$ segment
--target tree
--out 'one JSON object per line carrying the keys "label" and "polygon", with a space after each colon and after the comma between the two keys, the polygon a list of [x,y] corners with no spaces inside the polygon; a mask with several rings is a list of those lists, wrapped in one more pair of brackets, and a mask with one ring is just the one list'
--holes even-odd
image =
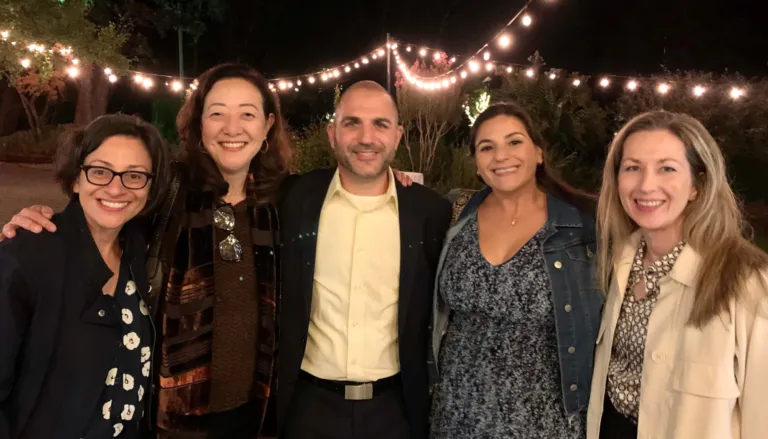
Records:
{"label": "tree", "polygon": [[[31,110],[37,109],[42,99],[44,108],[52,95],[51,90],[56,89],[67,68],[77,69],[75,83],[79,85],[78,107],[76,111],[76,123],[86,123],[106,110],[106,93],[95,97],[88,85],[99,80],[106,84],[107,79],[97,65],[110,67],[117,70],[129,68],[129,60],[121,53],[129,31],[115,22],[100,26],[86,19],[91,5],[82,1],[72,1],[60,2],[48,0],[5,0],[0,6],[0,22],[8,28],[2,29],[5,41],[0,46],[0,74],[16,87],[23,101],[27,100],[30,105],[25,104],[25,111],[33,127],[39,122]],[[33,74],[35,78],[24,78]]]}
{"label": "tree", "polygon": [[[432,91],[421,88],[418,83],[412,84],[398,72],[396,84],[399,114],[404,128],[404,144],[408,153],[411,166],[414,171],[426,174],[432,170],[434,165],[438,146],[443,138],[448,132],[457,127],[461,119],[461,87],[457,85],[449,86],[438,91]],[[450,63],[443,53],[431,66],[416,61],[410,70],[415,75],[425,78],[436,77],[450,70]],[[418,149],[418,163],[414,159],[414,149]]]}

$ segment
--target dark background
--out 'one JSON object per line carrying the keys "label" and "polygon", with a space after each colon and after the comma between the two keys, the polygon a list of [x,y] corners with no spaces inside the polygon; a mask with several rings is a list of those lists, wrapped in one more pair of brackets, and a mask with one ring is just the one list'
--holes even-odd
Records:
{"label": "dark background", "polygon": [[[763,1],[663,0],[534,0],[529,10],[535,22],[529,29],[515,23],[511,28],[516,43],[506,53],[494,52],[494,60],[525,64],[532,53],[538,49],[548,68],[561,68],[589,75],[612,74],[632,76],[679,70],[693,70],[761,76],[768,74],[768,36]],[[231,0],[227,2],[224,22],[207,22],[207,30],[196,45],[187,37],[185,47],[185,76],[197,76],[205,69],[223,61],[241,61],[254,65],[269,78],[301,74],[344,63],[383,45],[387,31],[396,39],[443,49],[452,55],[472,54],[494,35],[525,4],[526,0],[352,0],[283,1]],[[147,37],[152,56],[138,60],[137,70],[178,76],[177,36],[173,30],[162,36],[151,29],[136,29]],[[287,116],[302,125],[308,113],[328,111],[334,85],[322,87],[306,86],[298,93],[283,96]],[[139,97],[124,82],[111,101],[110,110],[145,112],[155,92]],[[341,81],[342,86],[355,80],[374,79],[386,85],[386,64],[379,61]],[[415,52],[406,59],[415,60]]]}

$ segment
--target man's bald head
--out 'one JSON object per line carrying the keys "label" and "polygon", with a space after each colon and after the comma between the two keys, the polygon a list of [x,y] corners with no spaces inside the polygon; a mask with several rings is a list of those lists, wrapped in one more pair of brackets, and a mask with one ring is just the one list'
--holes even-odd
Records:
{"label": "man's bald head", "polygon": [[398,123],[399,116],[397,107],[395,101],[385,88],[375,81],[368,80],[364,80],[355,83],[342,92],[338,103],[336,106],[335,111],[338,115],[342,110],[345,100],[357,94],[367,93],[380,94],[384,95],[389,99],[387,99],[391,105],[394,112],[394,123]]}

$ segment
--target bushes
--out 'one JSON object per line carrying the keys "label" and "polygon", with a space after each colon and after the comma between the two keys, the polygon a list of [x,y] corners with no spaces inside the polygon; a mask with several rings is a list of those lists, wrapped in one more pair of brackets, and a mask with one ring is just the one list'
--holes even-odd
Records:
{"label": "bushes", "polygon": [[18,161],[25,162],[48,163],[53,161],[58,145],[58,140],[60,136],[65,130],[65,126],[46,126],[41,129],[40,139],[36,139],[36,134],[33,130],[19,131],[4,137],[0,137],[0,161],[16,162]]}

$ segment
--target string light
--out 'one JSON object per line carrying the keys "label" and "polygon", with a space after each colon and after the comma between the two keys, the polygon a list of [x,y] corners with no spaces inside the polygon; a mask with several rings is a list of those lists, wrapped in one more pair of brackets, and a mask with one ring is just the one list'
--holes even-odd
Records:
{"label": "string light", "polygon": [[506,70],[507,70],[507,73],[512,73],[513,71],[513,67],[509,66],[508,66]]}
{"label": "string light", "polygon": [[525,14],[522,19],[522,24],[527,27],[531,26],[532,22],[533,21],[531,16],[527,14]]}
{"label": "string light", "polygon": [[471,72],[475,72],[479,71],[479,65],[477,62],[477,61],[472,60],[470,61],[469,61],[468,65]]}
{"label": "string light", "polygon": [[412,51],[412,47],[410,46],[409,45],[406,49],[407,52],[411,52]]}
{"label": "string light", "polygon": [[742,89],[737,87],[733,87],[730,91],[729,95],[733,100],[737,100],[743,96],[745,95],[745,91]]}
{"label": "string light", "polygon": [[511,37],[507,34],[505,34],[500,37],[498,41],[498,45],[502,48],[506,49],[507,48],[511,45]]}
{"label": "string light", "polygon": [[600,84],[601,87],[606,88],[610,85],[610,81],[609,79],[604,77],[604,78],[601,79],[599,84]]}
{"label": "string light", "polygon": [[440,60],[442,56],[440,52],[435,52],[433,56],[433,59],[437,61],[439,61]]}
{"label": "string light", "polygon": [[143,87],[148,90],[149,89],[151,89],[154,85],[154,81],[150,78],[144,78],[142,82]]}
{"label": "string light", "polygon": [[111,83],[113,83],[117,82],[118,78],[116,75],[112,74],[110,74],[108,78]]}
{"label": "string light", "polygon": [[706,91],[706,88],[700,85],[696,85],[693,89],[693,93],[695,97],[699,97],[703,96]]}
{"label": "string light", "polygon": [[67,68],[67,74],[72,78],[76,78],[79,74],[79,69],[76,67],[72,66],[72,67]]}
{"label": "string light", "polygon": [[487,71],[492,71],[494,67],[493,63],[489,62],[485,65]]}
{"label": "string light", "polygon": [[111,68],[105,68],[104,71],[105,75],[112,75],[113,72]]}
{"label": "string light", "polygon": [[25,58],[25,59],[20,60],[20,63],[25,69],[30,67],[31,66],[31,62],[29,59]]}
{"label": "string light", "polygon": [[171,88],[174,92],[178,92],[182,90],[183,88],[183,84],[178,80],[174,80],[171,84]]}
{"label": "string light", "polygon": [[419,54],[421,57],[425,57],[427,53],[427,50],[425,48],[421,48],[423,49],[420,49]]}
{"label": "string light", "polygon": [[530,77],[528,78],[533,78],[535,74],[535,73],[533,69],[534,68],[530,68],[526,70],[526,76]]}
{"label": "string light", "polygon": [[486,61],[488,61],[490,58],[490,52],[486,51],[483,55],[483,59]]}
{"label": "string light", "polygon": [[551,80],[553,80],[557,78],[557,77],[556,73],[552,72],[554,73],[550,73],[549,78]]}
{"label": "string light", "polygon": [[633,80],[631,80],[627,82],[626,88],[630,91],[634,91],[638,88],[638,84],[637,81]]}
{"label": "string light", "polygon": [[576,87],[579,87],[581,84],[581,80],[577,78],[573,81],[573,85]]}
{"label": "string light", "polygon": [[666,83],[662,83],[658,85],[657,90],[660,94],[665,95],[669,92],[670,88],[670,85]]}

